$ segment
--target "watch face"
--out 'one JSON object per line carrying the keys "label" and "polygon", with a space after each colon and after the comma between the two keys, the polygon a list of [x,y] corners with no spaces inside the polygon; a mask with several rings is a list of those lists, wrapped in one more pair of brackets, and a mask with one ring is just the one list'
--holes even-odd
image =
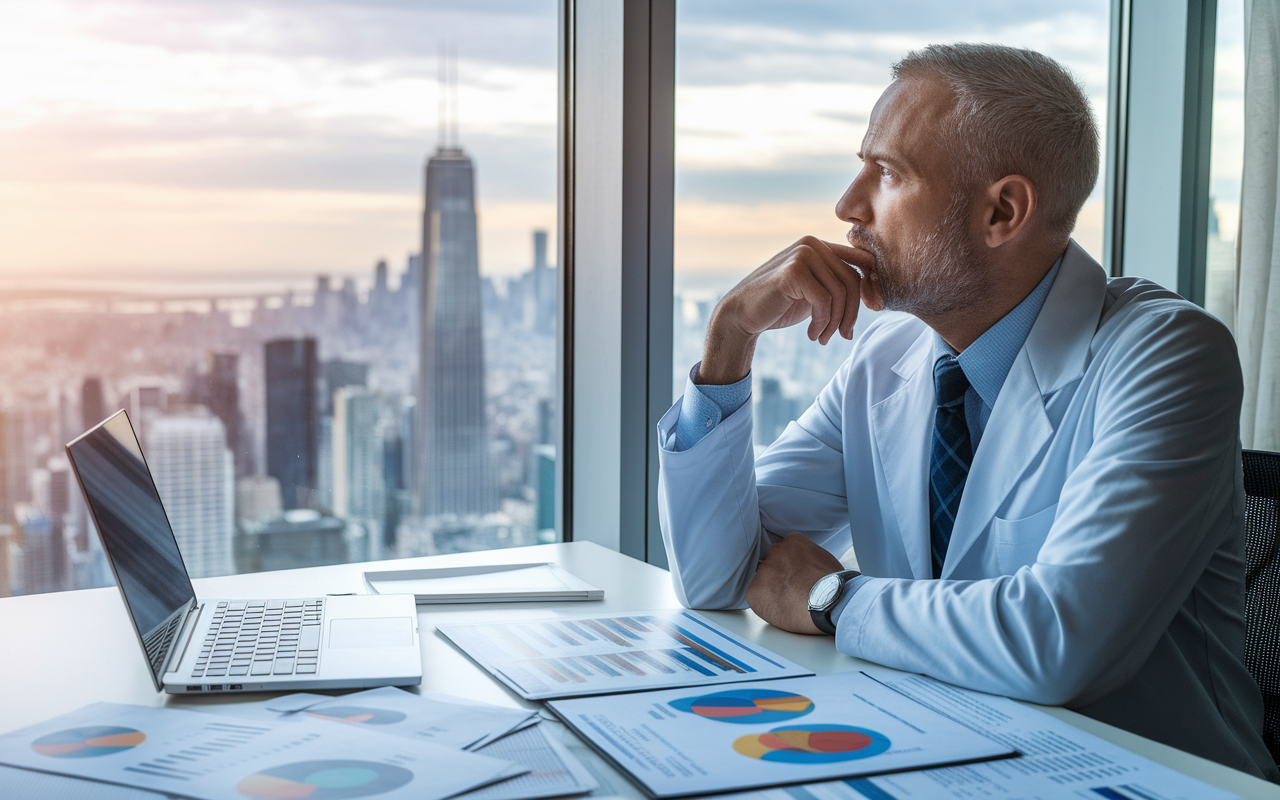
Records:
{"label": "watch face", "polygon": [[812,587],[809,597],[809,608],[824,609],[835,597],[841,585],[841,577],[839,573],[833,573],[822,578]]}

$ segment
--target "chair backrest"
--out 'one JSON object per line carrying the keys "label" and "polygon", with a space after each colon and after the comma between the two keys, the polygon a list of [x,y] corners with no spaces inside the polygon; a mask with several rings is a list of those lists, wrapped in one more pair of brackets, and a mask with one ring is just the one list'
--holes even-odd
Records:
{"label": "chair backrest", "polygon": [[1260,687],[1264,702],[1264,740],[1273,757],[1280,763],[1280,557],[1280,453],[1244,450],[1243,455],[1243,471],[1246,500],[1246,623],[1245,664]]}

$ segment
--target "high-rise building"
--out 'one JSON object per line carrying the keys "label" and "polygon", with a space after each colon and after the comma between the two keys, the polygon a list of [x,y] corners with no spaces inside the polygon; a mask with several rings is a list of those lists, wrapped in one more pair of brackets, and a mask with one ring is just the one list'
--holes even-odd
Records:
{"label": "high-rise building", "polygon": [[60,591],[67,589],[68,557],[60,526],[55,526],[49,513],[32,505],[19,504],[15,512],[18,534],[22,542],[24,593],[31,594]]}
{"label": "high-rise building", "polygon": [[420,327],[418,413],[416,457],[416,511],[425,515],[485,513],[498,510],[497,491],[490,463],[484,380],[484,362],[473,167],[471,159],[458,147],[440,147],[427,163],[426,171],[422,243],[423,264],[420,292]]}
{"label": "high-rise building", "polygon": [[28,469],[24,414],[16,411],[0,411],[0,525],[13,521],[17,504],[26,500],[28,493]]}
{"label": "high-rise building", "polygon": [[14,531],[11,524],[0,524],[0,597],[8,597],[12,595],[12,586],[10,552]]}
{"label": "high-rise building", "polygon": [[345,387],[335,392],[333,438],[334,514],[339,517],[368,519],[380,522],[385,512],[386,494],[384,471],[384,436],[380,418],[380,406],[377,396],[363,388]]}
{"label": "high-rise building", "polygon": [[532,452],[534,460],[534,474],[536,482],[536,510],[535,527],[538,532],[555,529],[555,513],[556,447],[548,444],[533,445]]}
{"label": "high-rise building", "polygon": [[535,320],[535,328],[539,333],[554,333],[556,322],[556,281],[556,272],[547,264],[547,232],[543,230],[534,230],[534,243],[533,286]]}
{"label": "high-rise building", "polygon": [[337,391],[345,387],[367,387],[369,368],[367,363],[356,362],[339,359],[331,359],[322,363],[321,368],[323,395],[320,399],[319,408],[326,414],[333,414],[334,396]]}
{"label": "high-rise building", "polygon": [[372,549],[366,557],[375,558],[380,556],[379,547],[383,541],[383,526],[386,520],[388,491],[384,471],[384,445],[385,433],[378,397],[364,388],[344,387],[335,392],[333,426],[333,506],[335,515],[357,523],[364,532],[366,545]]}
{"label": "high-rise building", "polygon": [[331,511],[334,507],[335,474],[334,469],[334,394],[343,387],[363,387],[367,384],[369,364],[335,359],[331,359],[320,364],[320,378],[317,399],[316,442],[316,477],[314,501],[310,507]]}
{"label": "high-rise building", "polygon": [[250,472],[247,451],[242,442],[242,418],[239,400],[239,354],[210,352],[208,356],[208,371],[200,400],[222,421],[226,434],[227,446],[233,454],[238,475]]}
{"label": "high-rise building", "polygon": [[267,473],[279,481],[285,509],[309,507],[316,484],[316,399],[317,377],[316,342],[314,338],[273,340],[265,343],[266,447]]}
{"label": "high-rise building", "polygon": [[368,306],[371,312],[382,319],[386,319],[386,315],[392,312],[390,306],[393,295],[390,289],[389,280],[389,267],[385,259],[381,259],[375,264],[374,283],[368,297]]}
{"label": "high-rise building", "polygon": [[336,564],[352,561],[350,544],[359,542],[351,535],[346,521],[330,516],[325,516],[313,510],[294,509],[279,517],[257,522],[246,522],[243,526],[241,565],[243,571],[254,572]]}
{"label": "high-rise building", "polygon": [[47,468],[49,475],[49,505],[48,509],[57,519],[69,515],[72,510],[73,500],[71,471],[69,461],[63,456],[59,455],[49,459]]}
{"label": "high-rise building", "polygon": [[84,379],[81,389],[81,410],[83,426],[83,430],[87,430],[105,419],[107,412],[104,392],[101,377],[90,376]]}
{"label": "high-rise building", "polygon": [[194,578],[234,573],[232,560],[235,482],[232,456],[226,445],[226,434],[221,420],[212,414],[192,412],[155,417],[150,423],[147,441],[147,460],[188,571]]}
{"label": "high-rise building", "polygon": [[237,518],[241,521],[255,522],[274,518],[280,516],[283,510],[279,483],[275,478],[268,476],[245,476],[237,480],[236,499]]}
{"label": "high-rise building", "polygon": [[68,460],[61,455],[49,459],[47,467],[48,481],[48,510],[53,539],[56,545],[57,570],[62,574],[64,583],[71,576],[66,546],[69,541],[74,541],[77,551],[81,550],[78,532],[78,521],[73,514],[73,506],[78,506],[74,501],[71,470]]}

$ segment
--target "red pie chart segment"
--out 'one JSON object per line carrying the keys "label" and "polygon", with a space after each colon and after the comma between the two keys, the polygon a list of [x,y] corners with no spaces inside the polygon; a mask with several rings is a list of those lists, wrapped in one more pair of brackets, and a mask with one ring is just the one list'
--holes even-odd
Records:
{"label": "red pie chart segment", "polygon": [[672,708],[707,719],[738,724],[759,724],[784,721],[805,715],[814,710],[815,704],[808,698],[797,694],[769,689],[743,688],[690,698],[683,698],[670,703]]}
{"label": "red pie chart segment", "polygon": [[146,738],[145,734],[135,729],[117,726],[90,726],[61,731],[45,735],[34,741],[31,745],[33,751],[42,755],[59,758],[83,758],[104,756],[128,750],[142,743]]}

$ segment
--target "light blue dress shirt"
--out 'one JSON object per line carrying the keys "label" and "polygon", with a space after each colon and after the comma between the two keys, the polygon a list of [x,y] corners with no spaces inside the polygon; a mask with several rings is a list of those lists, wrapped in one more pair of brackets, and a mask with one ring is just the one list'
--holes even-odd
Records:
{"label": "light blue dress shirt", "polygon": [[[1019,352],[1022,348],[1053,284],[1061,264],[1061,257],[1031,292],[1016,306],[958,355],[957,360],[970,383],[964,405],[973,451],[976,452],[998,395]],[[698,385],[693,382],[700,363],[690,371],[671,447],[678,452],[692,448],[724,419],[739,409],[751,398],[751,376],[730,385]],[[831,615],[836,621],[857,590],[868,578],[858,577],[846,584],[844,594]],[[944,355],[957,354],[935,331],[934,362]]]}

